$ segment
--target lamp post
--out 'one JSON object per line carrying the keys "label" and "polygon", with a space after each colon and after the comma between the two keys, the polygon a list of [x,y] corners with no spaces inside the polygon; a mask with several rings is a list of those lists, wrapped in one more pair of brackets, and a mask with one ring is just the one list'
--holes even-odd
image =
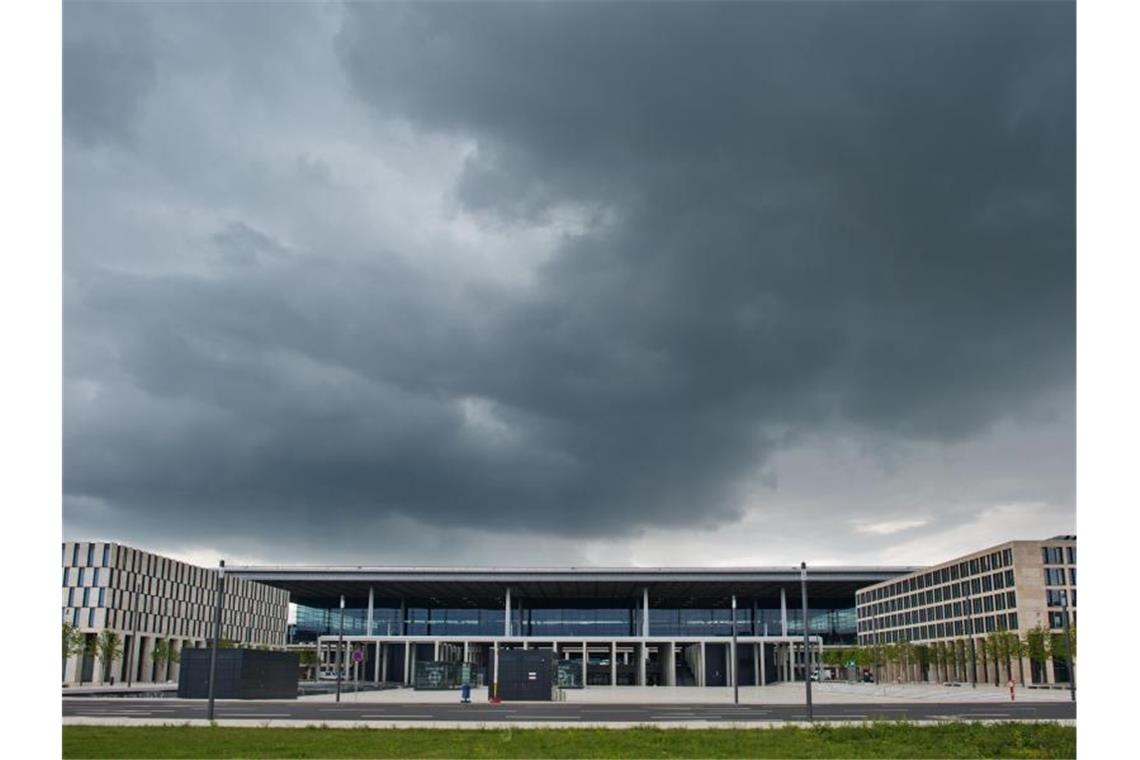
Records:
{"label": "lamp post", "polygon": [[738,654],[737,653],[737,620],[736,616],[737,604],[736,596],[734,594],[731,601],[732,617],[732,677],[734,692],[734,704],[739,704]]}
{"label": "lamp post", "polygon": [[343,624],[345,601],[344,595],[340,595],[340,613],[339,624],[338,645],[335,659],[337,672],[336,691],[336,702],[340,703],[341,699],[342,667],[343,635]]}
{"label": "lamp post", "polygon": [[970,580],[963,581],[966,594],[967,621],[969,625],[970,659],[970,665],[969,670],[972,688],[976,689],[977,676],[975,642],[974,638],[975,634],[974,619],[972,605],[972,599],[970,589]]}
{"label": "lamp post", "polygon": [[813,721],[813,711],[811,690],[810,657],[808,616],[808,608],[806,562],[801,562],[801,588],[803,628],[805,685],[807,717],[808,721]]}
{"label": "lamp post", "polygon": [[208,683],[208,720],[212,722],[214,718],[214,691],[217,653],[219,645],[224,587],[224,560],[220,560],[217,581],[216,599]]}
{"label": "lamp post", "polygon": [[135,593],[130,596],[132,637],[131,643],[126,652],[127,678],[127,687],[131,688],[133,677],[133,662],[132,653],[137,640],[137,602],[136,598],[139,587],[139,578],[137,575],[134,580],[134,589]]}
{"label": "lamp post", "polygon": [[1075,702],[1075,659],[1070,632],[1069,608],[1067,598],[1067,591],[1062,591],[1063,622],[1069,673],[1071,701]]}

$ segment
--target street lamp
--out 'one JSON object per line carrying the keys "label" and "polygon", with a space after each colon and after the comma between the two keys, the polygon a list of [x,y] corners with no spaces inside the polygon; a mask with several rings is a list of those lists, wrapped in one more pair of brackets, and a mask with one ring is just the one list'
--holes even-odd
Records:
{"label": "street lamp", "polygon": [[737,604],[736,596],[732,595],[731,605],[732,611],[732,676],[734,692],[734,704],[739,704],[739,690],[738,667],[739,664],[737,652],[737,620],[736,616]]}
{"label": "street lamp", "polygon": [[214,691],[217,653],[219,645],[224,587],[224,560],[220,560],[217,578],[217,584],[215,610],[208,682],[208,720],[212,722],[214,718]]}
{"label": "street lamp", "polygon": [[342,665],[343,636],[343,630],[345,599],[344,595],[340,595],[340,612],[338,642],[336,657],[337,678],[336,685],[336,702],[340,703],[341,699]]}
{"label": "street lamp", "polygon": [[1067,596],[1067,591],[1062,591],[1063,622],[1066,645],[1066,651],[1069,669],[1069,674],[1071,701],[1075,702],[1075,659],[1070,632],[1069,610]]}
{"label": "street lamp", "polygon": [[135,593],[130,595],[132,639],[131,644],[126,653],[127,675],[127,687],[131,688],[133,677],[133,660],[132,656],[133,650],[136,645],[138,633],[137,628],[137,602],[136,597],[139,590],[140,577],[136,575],[133,584]]}
{"label": "street lamp", "polygon": [[963,585],[966,590],[967,621],[969,625],[970,659],[970,665],[969,670],[971,681],[971,686],[976,689],[977,674],[976,663],[974,613],[972,607],[972,600],[970,588],[970,580],[964,580]]}
{"label": "street lamp", "polygon": [[813,711],[811,691],[810,656],[808,614],[808,608],[806,562],[801,562],[801,590],[802,606],[804,653],[804,665],[807,715],[808,722],[813,720]]}

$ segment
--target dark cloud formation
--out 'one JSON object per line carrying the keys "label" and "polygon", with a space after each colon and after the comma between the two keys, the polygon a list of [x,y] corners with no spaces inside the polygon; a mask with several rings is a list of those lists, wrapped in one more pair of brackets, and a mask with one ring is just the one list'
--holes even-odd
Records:
{"label": "dark cloud formation", "polygon": [[[65,248],[65,518],[78,527],[115,522],[145,535],[313,537],[359,547],[390,521],[592,537],[731,523],[764,506],[755,481],[774,452],[840,434],[905,445],[961,445],[1005,422],[1071,426],[1074,367],[1074,8],[1062,3],[450,4],[354,4],[333,12],[269,6],[198,10],[149,8],[149,23],[108,27],[107,8],[66,9],[65,96],[68,226]],[[394,134],[410,134],[415,145],[465,146],[445,195],[486,240],[507,241],[518,278],[439,264],[440,239],[374,221],[414,187],[376,186],[337,155],[348,140],[379,156],[402,155]],[[118,167],[123,199],[92,191],[100,174],[92,143],[136,134],[131,115],[160,133],[184,109],[207,125],[169,155],[156,137]],[[150,23],[206,46],[197,61],[176,45],[157,69]],[[362,126],[350,134],[319,121],[331,91]],[[1004,499],[1042,498],[1027,481],[1001,491]],[[229,108],[255,120],[247,133],[217,117]],[[150,239],[154,224],[182,230],[175,242]],[[434,172],[428,155],[406,178]],[[812,514],[822,526],[835,516],[824,506]],[[266,57],[290,61],[284,73],[266,65]],[[963,500],[960,508],[974,515],[987,505]],[[138,211],[143,186],[156,194]],[[289,147],[265,158],[275,140]]]}

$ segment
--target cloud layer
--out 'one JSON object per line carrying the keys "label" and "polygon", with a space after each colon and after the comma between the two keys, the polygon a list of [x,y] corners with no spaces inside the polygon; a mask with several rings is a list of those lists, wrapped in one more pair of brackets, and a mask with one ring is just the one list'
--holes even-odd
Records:
{"label": "cloud layer", "polygon": [[[719,532],[755,526],[757,542],[791,508],[810,530],[797,538],[819,555],[851,557],[850,536],[869,547],[970,522],[1003,504],[1033,504],[1045,523],[1068,527],[1073,505],[1075,92],[1073,6],[1065,4],[805,4],[792,5],[432,4],[125,6],[67,4],[65,11],[65,529],[266,556],[500,558],[502,547],[489,534],[523,533],[550,559],[581,559],[602,546],[615,562],[651,535],[663,546],[695,541],[713,561]],[[781,486],[781,473],[797,461],[814,462],[816,476]],[[872,472],[843,480],[824,470],[841,460]],[[924,472],[921,502],[906,478]]]}

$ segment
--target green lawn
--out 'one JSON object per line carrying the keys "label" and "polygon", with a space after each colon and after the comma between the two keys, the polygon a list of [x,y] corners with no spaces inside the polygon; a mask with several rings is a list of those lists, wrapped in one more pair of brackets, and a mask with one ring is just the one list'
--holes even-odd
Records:
{"label": "green lawn", "polygon": [[502,730],[280,728],[63,726],[63,758],[743,758],[1076,758],[1076,728],[1051,724],[982,724],[958,723],[926,727],[886,722],[872,726],[752,729],[526,729]]}

